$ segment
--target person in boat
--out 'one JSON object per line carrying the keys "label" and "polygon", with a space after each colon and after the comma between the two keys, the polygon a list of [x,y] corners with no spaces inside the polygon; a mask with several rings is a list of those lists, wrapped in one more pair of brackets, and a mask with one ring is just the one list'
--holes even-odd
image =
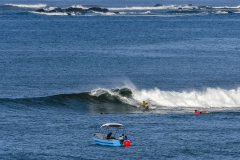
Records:
{"label": "person in boat", "polygon": [[124,138],[124,134],[120,135],[122,136],[119,136],[119,140],[121,144],[123,144]]}
{"label": "person in boat", "polygon": [[109,134],[108,132],[107,139],[114,139],[116,138],[112,137],[112,132],[110,132]]}
{"label": "person in boat", "polygon": [[108,132],[107,139],[111,139],[112,132],[110,132],[109,134]]}

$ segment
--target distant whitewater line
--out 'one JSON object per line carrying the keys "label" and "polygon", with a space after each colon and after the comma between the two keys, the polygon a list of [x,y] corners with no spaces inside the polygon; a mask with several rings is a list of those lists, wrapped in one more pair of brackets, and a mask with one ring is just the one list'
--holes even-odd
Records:
{"label": "distant whitewater line", "polygon": [[[110,7],[107,9],[112,10],[155,10],[180,9],[240,9],[240,5],[236,6],[206,6],[208,5],[202,6],[195,6],[191,4],[185,5],[173,5],[175,4],[169,5],[157,4],[154,6],[135,6],[117,7]],[[5,5],[5,6],[9,6],[23,8],[34,8],[32,9],[41,8],[45,8],[50,7],[46,4],[38,3],[40,4],[14,4],[10,3]],[[72,5],[68,7],[78,8],[82,8],[85,9],[90,8],[86,6],[88,5],[75,4],[77,5]],[[58,7],[56,6],[51,6],[51,7],[56,8]]]}
{"label": "distant whitewater line", "polygon": [[[72,16],[81,15],[79,16],[86,15],[93,15],[114,16],[119,15],[130,16],[134,15],[135,16],[161,16],[168,17],[172,16],[195,15],[221,14],[239,14],[240,6],[211,6],[213,7],[207,6],[195,6],[191,4],[185,5],[167,5],[157,4],[154,6],[137,6],[115,7],[108,7],[110,8],[88,6],[79,4],[75,5],[71,5],[68,7],[62,8],[55,6],[49,6],[46,4],[8,4],[4,6],[7,7],[11,6],[12,7],[25,8],[32,9],[29,11],[30,13],[46,15],[61,16],[71,15]],[[32,10],[35,9],[35,11]]]}
{"label": "distant whitewater line", "polygon": [[47,4],[6,4],[6,6],[10,6],[22,8],[34,8],[32,9],[37,8],[35,9],[39,8],[43,8],[47,7]]}

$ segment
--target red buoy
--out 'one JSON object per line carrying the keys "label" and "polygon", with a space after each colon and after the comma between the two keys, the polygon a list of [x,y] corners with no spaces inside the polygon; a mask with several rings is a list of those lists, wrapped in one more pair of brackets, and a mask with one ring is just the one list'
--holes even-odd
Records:
{"label": "red buoy", "polygon": [[124,140],[123,144],[125,145],[123,146],[130,146],[130,141],[128,140]]}

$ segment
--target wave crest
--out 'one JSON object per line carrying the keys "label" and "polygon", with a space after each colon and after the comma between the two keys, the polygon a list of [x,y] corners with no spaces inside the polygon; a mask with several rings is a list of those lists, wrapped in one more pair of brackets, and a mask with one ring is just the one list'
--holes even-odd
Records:
{"label": "wave crest", "polygon": [[35,9],[40,8],[44,8],[48,6],[45,4],[6,4],[6,6],[9,6],[23,8],[31,8]]}

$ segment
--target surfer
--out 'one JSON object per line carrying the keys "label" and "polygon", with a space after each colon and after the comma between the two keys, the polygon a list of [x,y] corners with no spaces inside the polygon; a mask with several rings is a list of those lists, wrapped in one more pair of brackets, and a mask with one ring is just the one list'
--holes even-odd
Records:
{"label": "surfer", "polygon": [[151,108],[150,107],[148,103],[145,105],[146,110],[147,109]]}
{"label": "surfer", "polygon": [[196,110],[195,109],[194,114],[200,114],[202,113],[198,110]]}
{"label": "surfer", "polygon": [[203,112],[201,112],[200,110],[196,110],[195,109],[194,114],[207,114],[208,112],[207,113],[206,109],[205,107]]}
{"label": "surfer", "polygon": [[145,106],[146,109],[149,109],[150,108],[150,104],[148,102],[144,101],[140,104],[140,106],[138,107]]}
{"label": "surfer", "polygon": [[143,101],[140,105],[140,106],[145,105],[148,103],[145,101]]}

